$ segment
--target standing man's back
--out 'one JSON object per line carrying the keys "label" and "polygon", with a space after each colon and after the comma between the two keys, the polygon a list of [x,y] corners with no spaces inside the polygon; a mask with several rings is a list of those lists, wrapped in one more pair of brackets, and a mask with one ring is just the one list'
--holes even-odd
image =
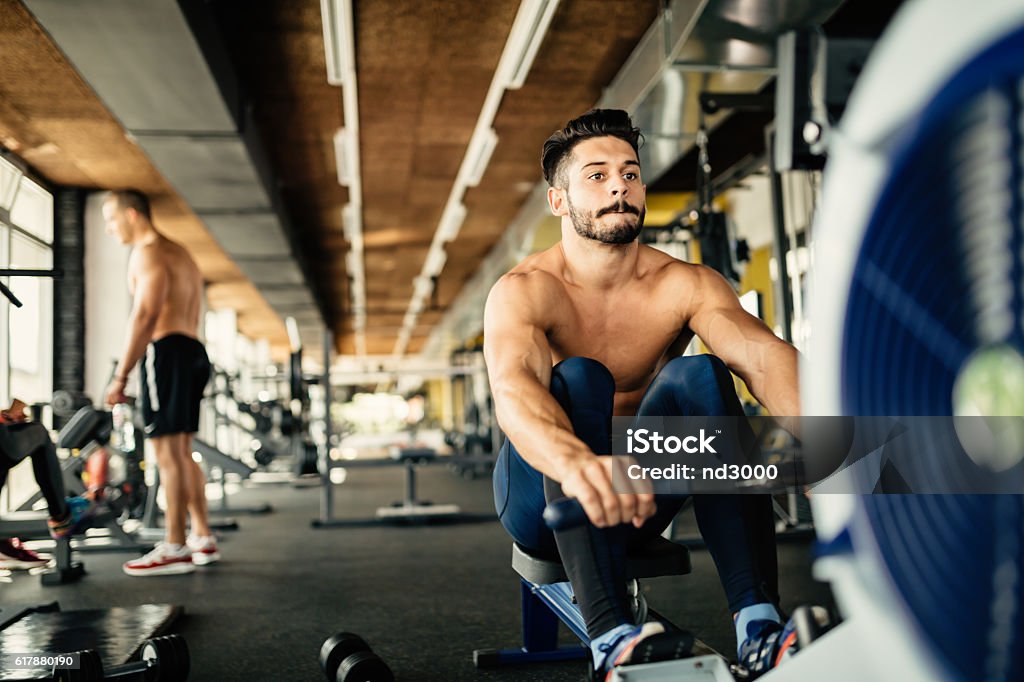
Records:
{"label": "standing man's back", "polygon": [[145,259],[166,270],[167,278],[167,292],[163,307],[159,312],[153,335],[154,340],[175,333],[196,338],[199,322],[203,282],[201,274],[193,259],[183,247],[162,237],[156,241],[133,252],[132,260],[129,264],[130,289],[134,290],[133,280],[137,264],[133,261]]}

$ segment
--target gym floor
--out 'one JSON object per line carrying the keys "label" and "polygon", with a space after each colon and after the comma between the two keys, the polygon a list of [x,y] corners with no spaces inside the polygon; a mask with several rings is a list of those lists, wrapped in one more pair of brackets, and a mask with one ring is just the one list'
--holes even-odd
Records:
{"label": "gym floor", "polygon": [[[32,605],[58,600],[64,610],[158,603],[181,604],[187,613],[171,629],[186,637],[192,654],[192,680],[316,681],[324,679],[316,661],[321,642],[339,629],[360,633],[402,681],[581,680],[585,673],[584,663],[574,662],[483,671],[473,668],[473,649],[512,647],[520,641],[519,582],[510,565],[510,540],[494,516],[489,477],[468,481],[456,477],[440,466],[419,470],[419,495],[428,500],[457,503],[477,520],[468,523],[420,526],[364,526],[313,530],[309,523],[318,513],[320,489],[281,485],[246,488],[229,499],[237,507],[265,501],[274,505],[273,514],[237,517],[241,530],[222,534],[222,562],[184,576],[135,578],[124,575],[119,565],[131,555],[115,553],[81,555],[89,574],[77,584],[44,588],[37,577],[16,572],[11,584],[0,585],[0,607]],[[735,639],[724,596],[708,552],[693,550],[691,576],[646,580],[644,589],[651,606],[720,651],[735,652]],[[335,488],[336,517],[370,518],[377,507],[401,496],[404,472],[399,468],[351,470],[348,481]],[[785,608],[804,603],[830,603],[828,588],[810,578],[810,543],[792,541],[779,544],[781,584]],[[695,533],[692,517],[681,519],[678,535]],[[575,639],[563,628],[562,640],[569,644]]]}

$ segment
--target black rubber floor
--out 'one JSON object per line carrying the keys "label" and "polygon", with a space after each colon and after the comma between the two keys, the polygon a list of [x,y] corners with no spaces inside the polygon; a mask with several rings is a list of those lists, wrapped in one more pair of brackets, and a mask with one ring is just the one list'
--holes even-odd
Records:
{"label": "black rubber floor", "polygon": [[[186,637],[192,654],[192,680],[322,681],[316,658],[322,641],[338,630],[356,631],[387,661],[400,681],[582,680],[585,674],[582,662],[489,671],[476,671],[471,660],[473,649],[515,646],[520,640],[519,581],[510,566],[510,540],[493,517],[490,480],[465,481],[438,467],[420,471],[420,495],[436,502],[454,502],[485,520],[465,524],[403,527],[374,526],[313,530],[309,523],[317,514],[320,490],[277,486],[246,489],[231,498],[232,504],[272,503],[276,511],[266,516],[238,516],[241,529],[222,536],[223,562],[184,576],[137,578],[121,573],[124,554],[84,554],[88,575],[76,585],[43,588],[38,577],[18,573],[9,584],[0,584],[0,607],[59,601],[64,609],[160,603],[183,604],[187,613],[173,629]],[[693,575],[647,581],[644,587],[651,606],[722,652],[735,652],[733,628],[711,559],[705,551],[693,550]],[[403,473],[400,469],[362,469],[334,489],[338,517],[371,517],[377,507],[401,496]],[[780,571],[785,606],[829,601],[828,588],[811,580],[808,543],[780,544]]]}

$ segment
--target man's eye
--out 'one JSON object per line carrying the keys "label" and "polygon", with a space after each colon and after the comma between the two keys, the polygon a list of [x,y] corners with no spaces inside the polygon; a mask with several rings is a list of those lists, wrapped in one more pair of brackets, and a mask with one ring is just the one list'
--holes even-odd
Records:
{"label": "man's eye", "polygon": [[603,178],[604,174],[599,172],[598,173],[594,173],[588,178],[595,180],[599,180]]}
{"label": "man's eye", "polygon": [[634,173],[626,173],[624,177],[628,180],[633,180],[638,179],[638,174]]}

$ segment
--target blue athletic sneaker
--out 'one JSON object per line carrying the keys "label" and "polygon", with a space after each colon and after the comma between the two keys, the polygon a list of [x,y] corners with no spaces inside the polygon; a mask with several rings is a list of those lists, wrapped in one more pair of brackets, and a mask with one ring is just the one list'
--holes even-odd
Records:
{"label": "blue athletic sneaker", "polygon": [[613,671],[617,666],[632,665],[685,658],[691,656],[695,639],[691,633],[679,630],[667,632],[661,622],[649,622],[625,632],[613,642],[600,646],[602,657],[594,660],[591,670],[591,679],[608,682],[612,679]]}
{"label": "blue athletic sneaker", "polygon": [[747,626],[747,637],[740,646],[740,662],[750,673],[750,679],[755,679],[776,667],[786,658],[794,654],[798,648],[796,644],[796,630],[792,618],[785,625],[771,620],[758,620],[750,622]]}
{"label": "blue athletic sneaker", "polygon": [[67,516],[63,520],[48,519],[48,526],[51,537],[56,540],[72,536],[84,530],[94,513],[95,507],[92,501],[80,496],[65,498],[69,509]]}

